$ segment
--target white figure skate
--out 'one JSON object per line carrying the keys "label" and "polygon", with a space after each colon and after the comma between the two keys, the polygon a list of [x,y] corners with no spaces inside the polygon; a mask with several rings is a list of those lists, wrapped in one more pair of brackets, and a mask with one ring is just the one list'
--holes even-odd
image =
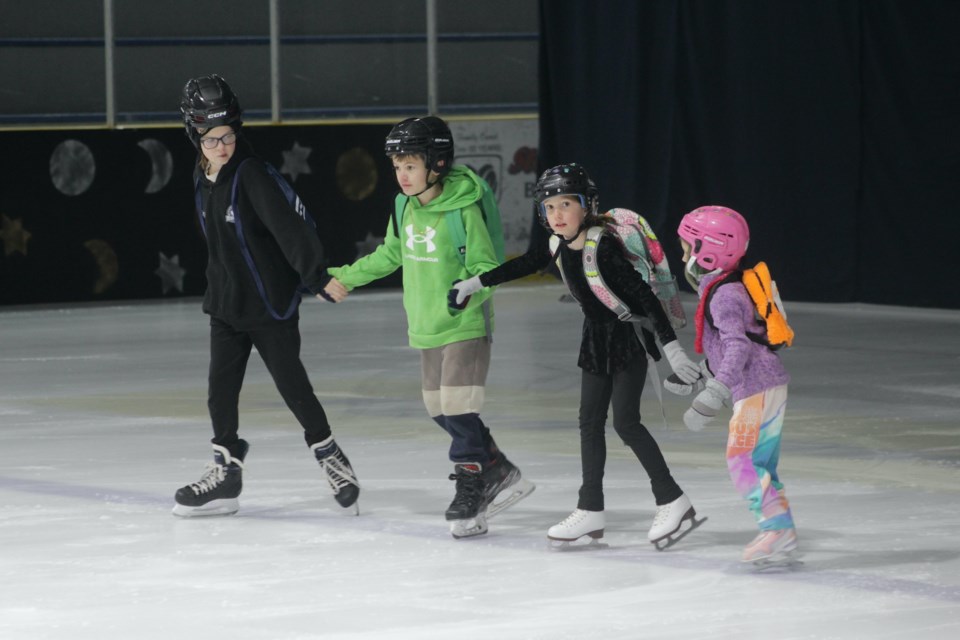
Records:
{"label": "white figure skate", "polygon": [[[667,504],[658,506],[654,521],[648,533],[648,539],[660,551],[668,549],[706,521],[706,517],[697,519],[696,512],[687,496],[683,493],[679,498]],[[684,529],[684,522],[688,522],[689,526]]]}
{"label": "white figure skate", "polygon": [[[605,519],[604,511],[588,511],[577,508],[563,521],[549,528],[547,535],[551,549],[566,550],[592,548],[605,548],[608,546],[598,541],[604,537]],[[576,545],[570,544],[586,536],[589,540],[588,544]]]}

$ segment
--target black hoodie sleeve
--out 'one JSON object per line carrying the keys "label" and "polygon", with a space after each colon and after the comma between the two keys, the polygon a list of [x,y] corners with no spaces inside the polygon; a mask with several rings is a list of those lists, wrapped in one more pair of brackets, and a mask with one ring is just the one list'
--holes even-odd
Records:
{"label": "black hoodie sleeve", "polygon": [[240,184],[256,215],[271,234],[289,264],[300,276],[304,285],[314,294],[319,293],[331,278],[325,271],[327,265],[323,247],[315,230],[301,218],[287,200],[279,186],[260,160],[243,163],[241,169]]}
{"label": "black hoodie sleeve", "polygon": [[480,283],[486,287],[495,286],[533,274],[545,268],[550,260],[549,246],[545,246],[545,243],[533,243],[525,254],[510,260],[500,266],[480,275]]}

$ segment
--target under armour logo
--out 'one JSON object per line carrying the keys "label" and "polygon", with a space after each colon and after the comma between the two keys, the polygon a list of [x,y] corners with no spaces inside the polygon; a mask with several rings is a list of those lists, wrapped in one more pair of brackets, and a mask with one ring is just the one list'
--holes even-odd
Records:
{"label": "under armour logo", "polygon": [[437,249],[433,239],[436,234],[436,230],[434,228],[427,226],[423,234],[417,234],[412,224],[411,224],[404,227],[408,238],[406,245],[408,249],[413,250],[415,243],[425,243],[427,253],[432,253]]}

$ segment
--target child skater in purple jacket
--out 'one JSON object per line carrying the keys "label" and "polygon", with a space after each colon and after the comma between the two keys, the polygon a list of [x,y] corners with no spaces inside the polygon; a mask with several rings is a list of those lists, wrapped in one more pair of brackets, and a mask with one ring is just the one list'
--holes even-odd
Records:
{"label": "child skater in purple jacket", "polygon": [[[766,345],[766,326],[756,317],[754,304],[737,274],[749,241],[749,228],[743,217],[734,210],[719,206],[705,206],[688,213],[681,221],[678,232],[684,253],[685,275],[700,296],[696,317],[696,352],[705,354],[703,386],[684,415],[684,422],[691,430],[699,431],[718,413],[722,405],[733,406],[726,453],[728,469],[736,489],[747,500],[760,529],[759,535],[745,547],[742,561],[761,565],[789,561],[797,554],[798,543],[792,515],[777,470],[789,377],[778,355]],[[693,385],[666,385],[674,392],[691,393]]]}

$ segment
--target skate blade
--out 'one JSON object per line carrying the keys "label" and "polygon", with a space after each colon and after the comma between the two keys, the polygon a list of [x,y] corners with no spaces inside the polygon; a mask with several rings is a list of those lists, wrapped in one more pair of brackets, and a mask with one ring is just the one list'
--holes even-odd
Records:
{"label": "skate blade", "polygon": [[451,535],[456,539],[460,539],[478,536],[487,533],[488,529],[486,521],[482,515],[476,516],[478,517],[459,520],[450,521],[449,526]]}
{"label": "skate blade", "polygon": [[359,501],[355,501],[355,502],[348,506],[344,506],[337,503],[337,508],[338,512],[342,515],[351,517],[355,516],[359,516]]}
{"label": "skate blade", "polygon": [[781,569],[796,569],[804,566],[804,562],[800,558],[802,554],[796,549],[755,560],[744,561],[751,566],[758,570]]}
{"label": "skate blade", "polygon": [[[694,515],[682,520],[677,530],[665,536],[651,542],[658,551],[664,551],[670,548],[704,523],[708,518],[706,517],[698,518]],[[683,522],[691,523],[686,529],[683,529]]]}
{"label": "skate blade", "polygon": [[239,501],[236,499],[223,499],[212,501],[205,505],[197,507],[191,507],[177,503],[172,511],[173,515],[184,518],[199,517],[207,517],[226,516],[234,514],[239,510]]}
{"label": "skate blade", "polygon": [[503,511],[511,507],[531,494],[535,490],[536,485],[529,481],[522,478],[506,489],[497,496],[498,499],[503,493],[510,492],[508,496],[502,500],[498,501],[496,499],[488,505],[486,512],[486,518],[491,518]]}
{"label": "skate blade", "polygon": [[[573,540],[563,540],[552,538],[548,536],[548,548],[553,551],[562,552],[569,552],[608,549],[609,545],[599,540],[603,537],[603,530],[592,532]],[[589,538],[587,542],[580,542],[585,538]]]}

